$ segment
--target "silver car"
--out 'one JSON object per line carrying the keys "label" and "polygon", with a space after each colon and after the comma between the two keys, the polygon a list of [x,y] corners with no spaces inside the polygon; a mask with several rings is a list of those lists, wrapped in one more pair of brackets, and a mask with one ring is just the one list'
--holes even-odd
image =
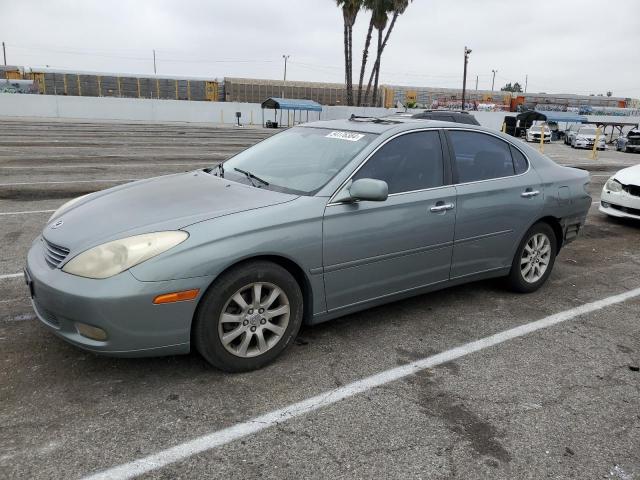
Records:
{"label": "silver car", "polygon": [[98,353],[122,356],[149,356],[187,353],[194,347],[215,367],[234,372],[259,368],[274,359],[295,338],[302,323],[315,324],[380,304],[479,279],[506,277],[510,287],[519,292],[532,292],[544,284],[551,272],[557,252],[579,234],[592,201],[587,192],[588,174],[584,171],[560,166],[513,137],[475,126],[433,121],[354,118],[350,120],[315,122],[289,129],[259,143],[215,167],[134,182],[76,199],[58,209],[29,251],[25,273],[36,315],[51,331],[74,345]]}

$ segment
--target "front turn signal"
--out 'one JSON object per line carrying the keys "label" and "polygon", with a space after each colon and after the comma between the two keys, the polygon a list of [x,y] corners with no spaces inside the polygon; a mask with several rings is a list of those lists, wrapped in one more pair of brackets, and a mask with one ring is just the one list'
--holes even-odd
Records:
{"label": "front turn signal", "polygon": [[196,298],[199,292],[199,289],[193,289],[189,290],[164,294],[155,297],[153,301],[154,304],[162,304],[179,302],[192,300]]}

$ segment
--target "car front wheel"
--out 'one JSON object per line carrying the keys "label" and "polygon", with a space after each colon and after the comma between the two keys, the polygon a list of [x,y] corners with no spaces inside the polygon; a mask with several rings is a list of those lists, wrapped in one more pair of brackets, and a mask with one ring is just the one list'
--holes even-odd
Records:
{"label": "car front wheel", "polygon": [[303,314],[303,298],[299,285],[287,270],[271,262],[257,261],[243,264],[226,272],[211,286],[198,307],[192,331],[193,341],[197,350],[212,365],[226,372],[240,372],[258,369],[273,361],[294,339],[301,326]]}
{"label": "car front wheel", "polygon": [[536,291],[546,282],[552,270],[557,252],[557,244],[554,230],[546,223],[537,223],[529,229],[523,238],[514,257],[508,280],[509,286],[517,292],[528,293]]}

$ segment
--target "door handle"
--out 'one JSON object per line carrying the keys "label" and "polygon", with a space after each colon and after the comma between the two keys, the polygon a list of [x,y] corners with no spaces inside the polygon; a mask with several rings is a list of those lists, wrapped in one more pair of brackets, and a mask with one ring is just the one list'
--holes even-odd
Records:
{"label": "door handle", "polygon": [[455,204],[451,203],[447,203],[449,204],[437,204],[431,207],[430,206],[430,211],[435,213],[442,212],[453,209]]}
{"label": "door handle", "polygon": [[540,191],[536,190],[528,190],[526,191],[521,193],[521,197],[526,198],[530,198],[536,196],[540,194]]}

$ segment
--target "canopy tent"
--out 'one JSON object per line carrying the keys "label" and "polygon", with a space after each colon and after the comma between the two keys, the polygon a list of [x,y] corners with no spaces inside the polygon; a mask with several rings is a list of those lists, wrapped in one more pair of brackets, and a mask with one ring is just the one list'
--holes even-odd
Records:
{"label": "canopy tent", "polygon": [[536,121],[545,121],[559,123],[559,122],[572,123],[585,123],[589,121],[585,115],[580,115],[570,112],[566,112],[548,111],[544,112],[536,111],[527,111],[516,116],[520,127],[528,128],[531,125]]}
{"label": "canopy tent", "polygon": [[309,121],[309,112],[318,112],[318,121],[320,118],[320,114],[322,111],[322,106],[315,101],[303,99],[289,99],[274,97],[270,97],[262,103],[262,121],[263,127],[265,126],[264,115],[264,109],[274,109],[274,122],[269,122],[269,126],[273,126],[277,127],[279,125],[276,121],[278,109],[280,112],[280,121],[281,119],[283,110],[287,111],[287,126],[290,126],[290,117],[289,112],[293,110],[293,123],[295,126],[296,120],[296,112],[298,112],[299,118],[298,122],[302,123],[302,112],[306,112],[306,121]]}
{"label": "canopy tent", "polygon": [[561,122],[570,123],[588,123],[587,117],[583,115],[579,115],[571,112],[564,112],[548,111],[544,112],[538,111],[527,111],[514,116],[505,116],[505,132],[511,135],[518,137],[523,136],[528,128],[536,122],[548,122],[557,124]]}

